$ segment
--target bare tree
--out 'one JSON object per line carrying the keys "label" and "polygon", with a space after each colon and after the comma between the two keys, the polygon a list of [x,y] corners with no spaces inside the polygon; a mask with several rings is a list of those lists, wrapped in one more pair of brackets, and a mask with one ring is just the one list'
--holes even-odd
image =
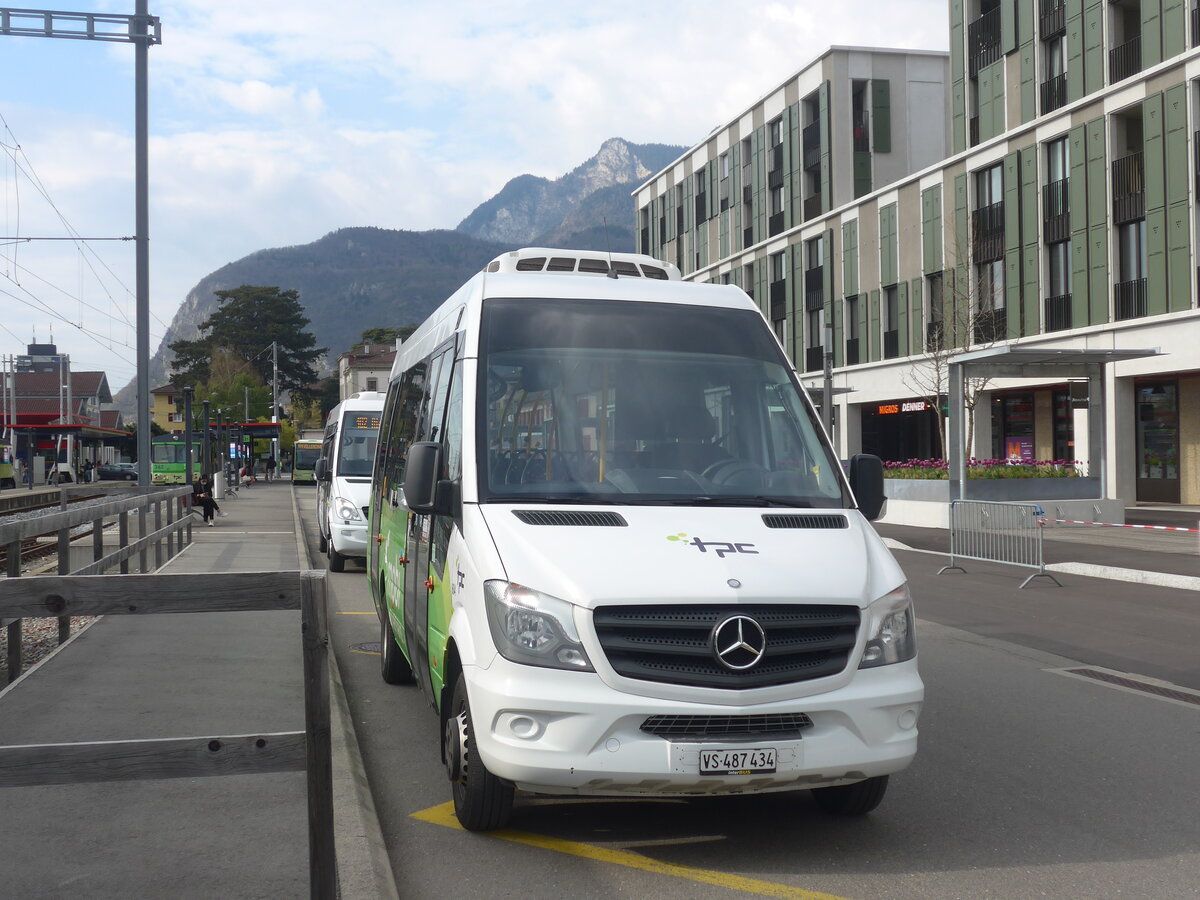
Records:
{"label": "bare tree", "polygon": [[[940,458],[946,458],[948,417],[943,405],[949,386],[950,363],[954,357],[968,350],[986,349],[1007,340],[1007,321],[1004,308],[994,306],[994,298],[1004,298],[1002,274],[997,282],[990,276],[958,266],[949,267],[929,283],[928,312],[924,350],[917,361],[901,375],[902,382],[930,405],[937,413]],[[964,406],[966,414],[966,456],[973,457],[975,409],[992,379],[987,376],[964,378]]]}

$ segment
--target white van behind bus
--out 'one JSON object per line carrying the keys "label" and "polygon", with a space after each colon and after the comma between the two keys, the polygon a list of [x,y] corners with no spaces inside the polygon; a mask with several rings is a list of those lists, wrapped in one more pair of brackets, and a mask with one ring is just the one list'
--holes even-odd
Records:
{"label": "white van behind bus", "polygon": [[317,517],[320,536],[320,550],[328,554],[328,568],[334,572],[343,572],[348,558],[365,559],[368,540],[367,520],[372,468],[385,394],[371,391],[355,393],[332,409],[326,419],[321,455],[315,472],[317,483]]}
{"label": "white van behind bus", "polygon": [[502,827],[518,791],[557,795],[682,797],[812,789],[821,807],[839,814],[865,814],[881,801],[889,778],[913,760],[924,690],[917,668],[912,606],[904,574],[870,524],[883,505],[882,465],[876,456],[855,456],[844,474],[793,368],[759,309],[738,287],[683,283],[676,268],[641,255],[530,249],[503,254],[452,296],[402,345],[391,376],[374,469],[367,571],[380,620],[382,677],[390,683],[417,682],[441,717],[442,750],[458,818],[468,830]]}

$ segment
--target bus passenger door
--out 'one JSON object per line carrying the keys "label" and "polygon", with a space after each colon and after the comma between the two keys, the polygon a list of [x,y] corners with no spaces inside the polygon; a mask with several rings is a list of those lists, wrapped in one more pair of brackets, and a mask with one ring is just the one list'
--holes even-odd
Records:
{"label": "bus passenger door", "polygon": [[[405,638],[410,663],[417,682],[432,696],[432,684],[430,679],[428,629],[429,607],[433,584],[430,569],[430,551],[435,517],[409,511],[405,554],[408,560],[405,570],[404,615]],[[453,352],[452,346],[433,358],[430,365],[427,390],[413,441],[436,441],[440,439]]]}

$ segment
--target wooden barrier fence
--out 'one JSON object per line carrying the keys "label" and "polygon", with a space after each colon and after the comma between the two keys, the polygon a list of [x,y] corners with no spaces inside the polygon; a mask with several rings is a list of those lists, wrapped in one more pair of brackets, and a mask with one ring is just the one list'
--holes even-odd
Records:
{"label": "wooden barrier fence", "polygon": [[297,732],[11,746],[0,746],[0,787],[304,771],[307,775],[310,896],[316,900],[332,900],[338,895],[334,839],[326,581],[324,571],[308,571],[208,574],[201,582],[191,575],[43,576],[0,580],[0,617],[50,617],[54,616],[300,610],[306,730]]}

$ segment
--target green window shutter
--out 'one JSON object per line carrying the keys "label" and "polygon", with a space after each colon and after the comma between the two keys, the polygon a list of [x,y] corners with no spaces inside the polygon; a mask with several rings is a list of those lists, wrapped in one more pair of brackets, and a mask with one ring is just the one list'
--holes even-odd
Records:
{"label": "green window shutter", "polygon": [[890,82],[886,79],[873,79],[871,83],[872,105],[872,146],[874,152],[891,152],[890,86]]}
{"label": "green window shutter", "polygon": [[1083,97],[1084,91],[1084,25],[1082,11],[1082,0],[1066,0],[1066,51],[1067,101],[1072,102]]}
{"label": "green window shutter", "polygon": [[1108,236],[1106,228],[1089,228],[1089,239],[1088,256],[1089,272],[1087,287],[1089,292],[1088,301],[1088,324],[1102,324],[1108,321],[1109,295],[1110,291],[1107,259],[1108,255]]}
{"label": "green window shutter", "polygon": [[966,91],[964,81],[960,79],[952,83],[952,148],[954,153],[959,153],[965,150],[967,146],[967,138],[966,125],[967,121],[966,110]]}
{"label": "green window shutter", "polygon": [[[1088,197],[1086,127],[1080,124],[1069,132],[1068,147],[1070,163],[1070,181],[1068,187],[1068,197],[1071,214],[1072,238],[1081,247],[1086,245],[1086,228],[1088,223],[1087,206]],[[1082,286],[1083,281],[1076,282]]]}
{"label": "green window shutter", "polygon": [[1162,47],[1163,59],[1169,59],[1184,52],[1187,48],[1187,36],[1190,30],[1184,2],[1180,0],[1163,0],[1162,7],[1162,25],[1163,43]]}
{"label": "green window shutter", "polygon": [[1186,88],[1181,84],[1164,91],[1165,149],[1166,158],[1167,240],[1167,252],[1168,310],[1175,311],[1189,308],[1192,282],[1189,239],[1189,214],[1188,185],[1190,168],[1187,143],[1188,135]]}
{"label": "green window shutter", "polygon": [[[874,290],[870,292],[868,329],[864,335],[860,336],[860,361],[874,362],[882,359],[881,346],[882,342],[880,330],[880,290]],[[864,356],[862,341],[863,336],[867,342],[866,353]]]}
{"label": "green window shutter", "polygon": [[803,150],[801,118],[799,104],[791,106],[790,130],[791,136],[790,175],[785,181],[785,187],[788,192],[789,221],[793,227],[803,222],[803,185],[802,156]]}
{"label": "green window shutter", "polygon": [[1002,0],[1001,7],[1001,51],[1006,54],[1014,52],[1017,47],[1017,7],[1016,0]]}
{"label": "green window shutter", "polygon": [[1073,232],[1071,246],[1072,293],[1071,298],[1071,327],[1078,328],[1088,324],[1088,294],[1089,277],[1088,254],[1088,233],[1085,229]]}
{"label": "green window shutter", "polygon": [[1019,57],[1020,61],[1020,119],[1022,123],[1029,122],[1037,116],[1037,87],[1034,44],[1030,42],[1021,44]]}
{"label": "green window shutter", "polygon": [[830,84],[827,80],[820,84],[818,95],[820,134],[820,183],[822,203],[822,212],[828,212],[833,207],[832,196],[831,117],[830,100]]}
{"label": "green window shutter", "polygon": [[1006,155],[1003,160],[1002,177],[1003,184],[1005,247],[1010,250],[1019,247],[1021,240],[1020,219],[1021,215],[1020,202],[1020,171],[1018,155],[1015,151]]}
{"label": "green window shutter", "polygon": [[898,335],[898,352],[900,357],[909,356],[909,334],[908,287],[907,282],[900,282],[897,286],[897,304],[898,320],[896,324]]}
{"label": "green window shutter", "polygon": [[1148,209],[1146,213],[1146,232],[1147,254],[1146,289],[1147,313],[1153,315],[1165,313],[1168,308],[1167,296],[1168,292],[1167,271],[1167,245],[1168,235],[1166,209],[1161,208],[1153,210]]}
{"label": "green window shutter", "polygon": [[992,80],[993,92],[992,112],[993,116],[991,136],[996,136],[1001,134],[1005,131],[1007,126],[1006,113],[1007,109],[1005,92],[1006,78],[1006,61],[1002,59],[993,64],[994,76]]}
{"label": "green window shutter", "polygon": [[910,311],[910,332],[911,336],[909,348],[910,354],[915,355],[922,353],[924,349],[924,328],[925,316],[923,304],[923,279],[918,277],[912,279],[910,283],[909,303]]}
{"label": "green window shutter", "polygon": [[993,116],[992,110],[993,96],[992,80],[994,66],[987,66],[980,70],[978,76],[977,99],[978,137],[981,142],[993,136],[991,131]]}
{"label": "green window shutter", "polygon": [[1143,150],[1145,189],[1146,210],[1162,210],[1166,203],[1165,144],[1163,102],[1163,96],[1160,92],[1146,96],[1143,102]]}
{"label": "green window shutter", "polygon": [[1105,4],[1097,3],[1085,8],[1083,25],[1084,67],[1084,94],[1091,94],[1104,88],[1106,55],[1103,39],[1103,25]]}
{"label": "green window shutter", "polygon": [[[824,236],[822,265],[823,271],[823,295],[826,308],[828,310],[835,294],[834,289],[834,237],[835,233],[833,229],[827,229]],[[798,247],[796,254],[800,255]]]}
{"label": "green window shutter", "polygon": [[842,230],[843,289],[846,296],[852,296],[858,292],[858,261],[857,238],[857,219],[843,223]]}
{"label": "green window shutter", "polygon": [[844,365],[844,339],[845,334],[844,317],[844,302],[840,299],[831,302],[831,322],[833,326],[833,364],[835,368]]}
{"label": "green window shutter", "polygon": [[965,34],[964,9],[965,3],[952,0],[949,5],[951,22],[950,33],[950,46],[951,80],[963,80],[966,76],[965,51]]}
{"label": "green window shutter", "polygon": [[[1020,320],[1019,334],[1038,334],[1041,330],[1041,319],[1042,305],[1039,284],[1039,256],[1038,247],[1036,243],[1032,245],[1026,244],[1022,249],[1023,261],[1022,265],[1023,271],[1022,306]],[[1010,321],[1009,326],[1009,336],[1013,336],[1014,326]]]}
{"label": "green window shutter", "polygon": [[893,203],[881,208],[879,212],[880,277],[880,284],[886,286],[898,282],[898,264],[897,205]]}
{"label": "green window shutter", "polygon": [[858,198],[872,191],[872,153],[856,151],[853,154],[853,166],[854,196]]}
{"label": "green window shutter", "polygon": [[1088,213],[1087,220],[1089,227],[1104,227],[1108,219],[1105,149],[1105,134],[1104,119],[1100,117],[1085,124],[1087,131],[1088,205]]}
{"label": "green window shutter", "polygon": [[1102,116],[1087,123],[1088,213],[1088,260],[1089,274],[1087,283],[1088,299],[1088,324],[1102,324],[1108,321],[1109,295],[1108,250],[1108,218],[1105,148],[1105,124]]}
{"label": "green window shutter", "polygon": [[970,246],[969,241],[968,188],[968,176],[964,173],[955,176],[955,221],[953,266],[965,272],[969,261]]}
{"label": "green window shutter", "polygon": [[1141,65],[1143,69],[1148,68],[1162,61],[1163,57],[1162,32],[1162,0],[1139,0],[1140,4],[1141,22],[1140,44],[1141,50]]}
{"label": "green window shutter", "polygon": [[1192,286],[1193,270],[1191,266],[1189,236],[1190,205],[1185,201],[1180,203],[1173,203],[1168,208],[1168,309],[1173,312],[1188,309],[1191,304],[1190,297]]}

